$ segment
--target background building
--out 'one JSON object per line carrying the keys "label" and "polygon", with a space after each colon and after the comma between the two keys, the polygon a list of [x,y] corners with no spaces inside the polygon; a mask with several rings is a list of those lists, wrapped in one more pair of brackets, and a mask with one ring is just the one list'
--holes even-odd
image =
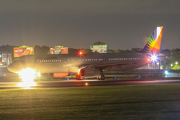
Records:
{"label": "background building", "polygon": [[0,55],[0,65],[5,65],[6,66],[10,64],[11,62],[12,64],[12,54],[10,53],[5,52],[1,52]]}
{"label": "background building", "polygon": [[68,54],[68,47],[60,46],[55,46],[55,48],[50,48],[50,54]]}
{"label": "background building", "polygon": [[14,57],[18,57],[26,55],[33,55],[34,53],[34,47],[24,46],[20,46],[18,47],[14,47]]}
{"label": "background building", "polygon": [[101,44],[99,45],[90,45],[90,50],[91,48],[92,52],[105,53],[107,53],[107,47],[108,49],[107,44]]}

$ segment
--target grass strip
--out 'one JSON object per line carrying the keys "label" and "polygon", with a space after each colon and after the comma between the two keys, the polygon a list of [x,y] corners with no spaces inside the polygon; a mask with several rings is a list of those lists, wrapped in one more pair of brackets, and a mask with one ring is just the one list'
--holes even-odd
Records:
{"label": "grass strip", "polygon": [[137,120],[146,120],[151,119],[155,120],[176,119],[178,120],[180,117],[180,84],[167,84],[163,85],[143,85],[137,86],[133,85],[129,86],[96,86],[78,87],[56,88],[49,88],[27,89],[6,89],[0,90],[0,119],[24,119],[48,119],[52,120],[63,119],[104,119]]}

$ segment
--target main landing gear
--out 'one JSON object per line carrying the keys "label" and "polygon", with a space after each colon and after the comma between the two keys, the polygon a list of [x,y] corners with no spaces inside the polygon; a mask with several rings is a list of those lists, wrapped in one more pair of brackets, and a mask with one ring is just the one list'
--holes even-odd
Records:
{"label": "main landing gear", "polygon": [[104,80],[105,78],[105,77],[102,70],[100,70],[100,75],[98,76],[97,77],[98,80]]}
{"label": "main landing gear", "polygon": [[101,75],[97,76],[97,79],[100,80],[104,80],[105,78],[105,76],[104,75]]}
{"label": "main landing gear", "polygon": [[79,80],[83,80],[84,72],[85,71],[81,69],[76,75],[76,79]]}
{"label": "main landing gear", "polygon": [[[85,75],[85,71],[83,69],[79,71],[76,75],[76,79],[79,80],[83,80],[83,78]],[[102,70],[101,69],[96,71],[99,72],[100,71],[99,75],[97,77],[98,80],[104,80],[105,78],[105,77]],[[94,73],[97,74],[95,75],[90,74],[89,76],[95,76],[98,74]],[[86,78],[88,75],[86,73]]]}

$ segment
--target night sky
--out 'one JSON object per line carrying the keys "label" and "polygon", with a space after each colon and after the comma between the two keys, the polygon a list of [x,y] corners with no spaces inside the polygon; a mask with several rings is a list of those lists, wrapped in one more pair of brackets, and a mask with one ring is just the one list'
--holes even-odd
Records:
{"label": "night sky", "polygon": [[157,26],[164,26],[164,30],[162,40],[162,49],[180,48],[180,0],[0,0],[0,45],[7,45],[5,44],[21,46],[22,45],[33,46],[38,45],[43,46],[41,45],[51,46],[53,47],[59,45],[66,46],[72,48],[89,48],[90,45],[98,41],[101,41],[106,43],[110,49],[120,49],[143,48],[145,44],[145,37],[149,37],[154,30]]}

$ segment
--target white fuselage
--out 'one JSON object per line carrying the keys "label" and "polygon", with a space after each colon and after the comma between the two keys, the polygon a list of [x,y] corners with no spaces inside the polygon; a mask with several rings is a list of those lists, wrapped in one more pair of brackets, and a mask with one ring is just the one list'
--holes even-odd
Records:
{"label": "white fuselage", "polygon": [[21,57],[16,60],[11,64],[8,66],[8,70],[12,72],[17,72],[24,68],[28,68],[27,67],[35,69],[41,73],[53,73],[72,72],[78,72],[78,70],[87,67],[100,67],[104,70],[112,70],[110,71],[116,70],[114,71],[123,70],[127,70],[137,68],[143,66],[147,64],[147,60],[146,62],[147,57],[144,55],[140,53],[94,53],[90,54],[85,54],[81,56],[76,55],[72,54],[64,55],[51,55],[51,54],[43,56],[41,55],[25,56]]}

